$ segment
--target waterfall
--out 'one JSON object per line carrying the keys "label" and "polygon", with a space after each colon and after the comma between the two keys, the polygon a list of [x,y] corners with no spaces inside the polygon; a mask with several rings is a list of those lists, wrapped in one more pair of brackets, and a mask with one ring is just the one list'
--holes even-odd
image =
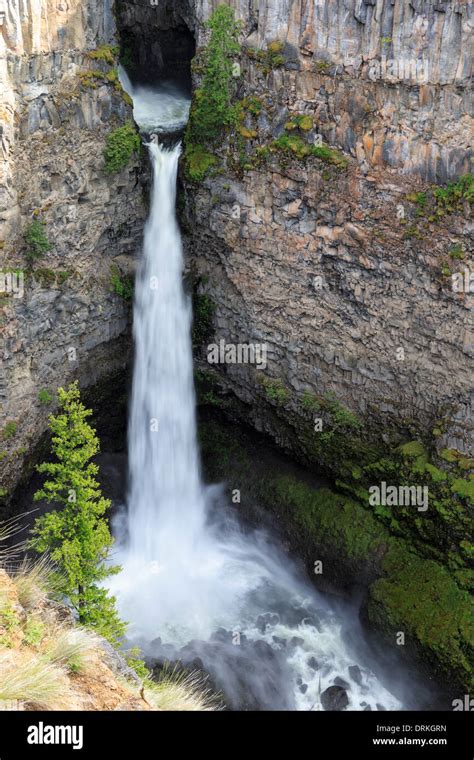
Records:
{"label": "waterfall", "polygon": [[142,269],[136,281],[134,332],[136,350],[129,432],[130,489],[128,523],[131,551],[151,561],[185,562],[202,536],[204,525],[204,496],[200,479],[196,438],[195,405],[191,343],[191,309],[182,287],[183,259],[180,234],[175,216],[176,179],[180,147],[169,151],[150,143],[149,148],[153,169],[153,191],[149,219],[145,231]]}
{"label": "waterfall", "polygon": [[[299,572],[274,538],[262,531],[242,529],[235,511],[223,502],[220,487],[205,487],[201,480],[197,445],[191,335],[191,304],[183,289],[183,255],[179,228],[174,217],[179,146],[169,151],[151,141],[148,146],[154,175],[150,211],[145,230],[143,256],[136,280],[134,314],[135,359],[129,429],[129,459],[130,481],[127,507],[114,524],[121,573],[108,580],[109,589],[115,594],[121,616],[129,623],[128,639],[153,658],[186,661],[198,657],[233,704],[286,709],[320,709],[320,691],[347,677],[352,665],[361,663],[360,677],[347,687],[350,709],[400,708],[401,704],[382,684],[371,668],[371,658],[358,659],[347,642],[347,631],[354,641],[361,641],[355,612],[336,612]],[[135,114],[145,112],[147,124],[153,114],[157,124],[163,124],[163,101],[166,113],[174,112],[167,101],[133,89],[128,81]]]}

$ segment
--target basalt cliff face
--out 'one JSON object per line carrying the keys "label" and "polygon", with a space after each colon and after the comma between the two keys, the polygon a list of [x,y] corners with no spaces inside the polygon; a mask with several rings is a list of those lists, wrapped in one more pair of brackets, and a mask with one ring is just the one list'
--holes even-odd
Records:
{"label": "basalt cliff face", "polygon": [[[0,398],[3,436],[0,472],[3,496],[18,481],[24,461],[47,427],[48,399],[58,386],[77,376],[84,386],[93,384],[127,363],[130,339],[130,308],[111,288],[111,265],[124,272],[131,269],[133,256],[140,248],[145,209],[138,177],[139,159],[134,157],[126,168],[115,174],[105,172],[103,153],[108,133],[131,118],[132,106],[125,101],[113,67],[116,27],[109,0],[27,3],[8,0],[0,17],[0,248],[0,270],[2,274],[0,345]],[[40,258],[28,260],[25,232],[35,219],[41,224],[50,247]]]}
{"label": "basalt cliff face", "polygon": [[[214,332],[208,342],[265,343],[268,353],[267,375],[280,386],[287,409],[296,408],[304,392],[333,392],[339,401],[361,416],[378,437],[387,439],[394,429],[401,438],[437,435],[437,445],[472,452],[472,297],[466,284],[472,265],[471,204],[463,199],[444,214],[431,183],[454,182],[471,171],[473,120],[469,114],[473,4],[454,2],[309,2],[232,3],[246,33],[240,58],[242,73],[239,95],[245,103],[240,129],[239,167],[231,172],[224,152],[217,176],[188,187],[189,256],[200,280],[199,290],[215,303]],[[230,364],[220,366],[221,381],[239,397],[256,426],[271,432],[282,444],[294,445],[262,408],[267,394],[254,365]],[[267,147],[286,131],[311,143],[318,138],[342,151],[348,167],[336,169],[320,161],[298,157],[301,140],[285,159]],[[207,36],[201,23],[218,3],[198,3],[196,32],[199,51]],[[462,289],[453,289],[452,273],[465,273]],[[294,120],[306,116],[311,118],[298,132]],[[276,57],[268,52],[277,40]]]}

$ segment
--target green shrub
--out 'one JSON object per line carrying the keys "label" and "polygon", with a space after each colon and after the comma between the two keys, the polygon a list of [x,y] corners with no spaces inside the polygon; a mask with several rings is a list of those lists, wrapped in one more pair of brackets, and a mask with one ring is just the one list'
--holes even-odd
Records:
{"label": "green shrub", "polygon": [[45,223],[38,219],[34,219],[27,227],[24,234],[25,243],[27,244],[26,258],[31,262],[41,257],[52,248],[44,229]]}
{"label": "green shrub", "polygon": [[47,389],[44,388],[39,391],[38,396],[38,400],[40,404],[44,405],[48,405],[52,402],[53,398],[53,396],[51,392]]}
{"label": "green shrub", "polygon": [[264,388],[267,399],[275,402],[279,405],[283,405],[289,399],[290,395],[288,390],[281,379],[272,379],[262,376],[260,381]]}
{"label": "green shrub", "polygon": [[110,65],[114,65],[119,52],[118,46],[113,46],[105,44],[94,50],[88,52],[87,55],[90,59],[102,61]]}
{"label": "green shrub", "polygon": [[296,129],[299,129],[305,132],[310,131],[313,127],[313,120],[311,116],[304,114],[295,114],[297,115],[292,115],[288,121],[285,125],[285,130],[292,131]]}
{"label": "green shrub", "polygon": [[32,616],[28,616],[24,630],[24,640],[27,645],[35,647],[41,643],[45,633],[45,625],[38,617]]}
{"label": "green shrub", "polygon": [[203,346],[210,337],[212,333],[214,315],[216,306],[211,297],[207,294],[198,293],[195,288],[193,295],[193,317],[192,338],[193,346],[198,347]]}
{"label": "green shrub", "polygon": [[337,150],[325,145],[317,146],[308,144],[303,138],[297,135],[288,135],[284,133],[271,144],[271,149],[283,152],[289,155],[293,155],[300,159],[302,159],[313,156],[340,169],[347,167],[348,163],[347,159]]}
{"label": "green shrub", "polygon": [[131,122],[125,123],[125,125],[114,130],[107,136],[106,143],[106,148],[104,149],[105,169],[108,173],[118,172],[128,164],[133,153],[138,153],[141,144],[140,138]]}
{"label": "green shrub", "polygon": [[460,203],[465,200],[470,203],[474,203],[474,176],[467,174],[460,177],[458,181],[449,183],[446,187],[440,187],[434,190],[434,194],[439,210],[452,213]]}
{"label": "green shrub", "polygon": [[127,663],[137,674],[141,679],[145,680],[150,678],[150,672],[141,656],[141,651],[139,647],[132,647],[131,649],[120,652],[124,655],[124,657]]}
{"label": "green shrub", "polygon": [[316,72],[322,74],[326,74],[330,69],[332,64],[328,61],[321,59],[319,60],[314,61],[313,66]]}
{"label": "green shrub", "polygon": [[110,274],[111,280],[111,285],[115,293],[126,301],[132,301],[134,293],[134,281],[131,276],[122,274],[117,266],[112,265]]}
{"label": "green shrub", "polygon": [[450,247],[449,254],[452,259],[456,259],[461,260],[465,258],[465,254],[463,246],[461,243],[457,243]]}
{"label": "green shrub", "polygon": [[6,424],[3,430],[3,438],[4,440],[8,440],[14,437],[17,431],[17,425],[15,422],[11,421],[7,423]]}
{"label": "green shrub", "polygon": [[274,40],[268,44],[266,50],[260,49],[247,48],[246,51],[247,56],[258,63],[265,74],[269,74],[273,70],[281,66],[286,62],[283,53],[285,46],[284,42],[278,40]]}
{"label": "green shrub", "polygon": [[79,72],[78,77],[80,81],[82,86],[91,88],[95,89],[98,83],[103,81],[105,77],[104,73],[100,71],[96,70],[87,70],[85,71]]}

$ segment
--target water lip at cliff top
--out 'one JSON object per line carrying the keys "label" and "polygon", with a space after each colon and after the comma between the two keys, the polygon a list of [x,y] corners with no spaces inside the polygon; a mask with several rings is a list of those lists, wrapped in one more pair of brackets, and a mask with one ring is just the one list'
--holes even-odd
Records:
{"label": "water lip at cliff top", "polygon": [[119,66],[119,79],[123,88],[133,100],[133,112],[134,118],[141,131],[148,133],[153,132],[158,134],[163,133],[176,132],[184,128],[188,119],[190,107],[190,97],[186,92],[173,82],[169,81],[160,83],[153,87],[139,86],[135,87],[132,83],[123,66]]}

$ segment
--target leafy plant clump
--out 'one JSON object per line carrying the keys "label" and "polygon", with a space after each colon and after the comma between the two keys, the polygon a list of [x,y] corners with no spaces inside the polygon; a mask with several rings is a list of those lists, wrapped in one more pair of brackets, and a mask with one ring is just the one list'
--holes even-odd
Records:
{"label": "leafy plant clump", "polygon": [[212,335],[214,314],[216,309],[216,305],[212,299],[208,294],[198,292],[196,287],[193,293],[193,316],[192,339],[194,348],[202,348]]}
{"label": "leafy plant clump", "polygon": [[416,207],[415,217],[426,217],[428,222],[438,222],[447,214],[463,211],[462,210],[465,203],[474,204],[474,177],[470,174],[464,174],[455,182],[450,182],[446,187],[440,186],[423,191],[410,193],[406,197],[407,201],[414,204]]}
{"label": "leafy plant clump", "polygon": [[125,624],[119,619],[114,600],[100,584],[105,578],[120,571],[120,567],[108,565],[109,550],[113,542],[105,516],[111,502],[103,497],[96,477],[99,467],[90,460],[99,452],[99,441],[94,430],[86,420],[92,413],[82,405],[77,383],[72,383],[67,390],[58,388],[59,414],[50,416],[50,428],[52,435],[52,450],[56,461],[41,463],[37,470],[48,475],[43,487],[35,493],[34,500],[43,500],[63,507],[49,512],[36,520],[29,546],[41,554],[48,553],[58,570],[55,580],[59,591],[66,597],[77,614],[80,623],[91,627],[115,644],[125,631]]}
{"label": "leafy plant clump", "polygon": [[262,69],[264,74],[268,74],[273,70],[281,66],[286,62],[283,53],[285,46],[284,42],[277,40],[269,42],[266,49],[259,49],[247,48],[246,53],[249,58],[256,61]]}
{"label": "leafy plant clump", "polygon": [[106,148],[104,149],[105,171],[109,173],[115,173],[127,166],[133,154],[139,152],[141,144],[140,138],[131,122],[127,122],[126,124],[114,130],[107,136],[106,143]]}
{"label": "leafy plant clump", "polygon": [[187,174],[190,179],[196,182],[202,181],[208,173],[210,169],[217,164],[217,160],[216,156],[209,152],[201,145],[190,146],[186,153],[186,164]]}
{"label": "leafy plant clump", "polygon": [[287,123],[285,125],[285,130],[292,131],[298,129],[304,132],[310,131],[313,127],[313,121],[312,117],[306,114],[296,114],[291,116]]}
{"label": "leafy plant clump", "polygon": [[110,279],[112,288],[115,293],[126,301],[129,302],[133,300],[134,292],[134,282],[132,277],[128,275],[124,275],[117,266],[113,265],[110,272]]}
{"label": "leafy plant clump", "polygon": [[39,403],[46,406],[52,403],[53,397],[52,393],[47,389],[43,388],[38,393],[38,399]]}
{"label": "leafy plant clump", "polygon": [[24,239],[27,246],[26,257],[30,263],[46,254],[52,247],[45,232],[45,223],[38,219],[34,219],[27,227],[24,234]]}
{"label": "leafy plant clump", "polygon": [[94,50],[88,52],[87,55],[90,59],[102,61],[109,65],[114,65],[116,61],[117,57],[119,53],[119,47],[110,45],[104,44]]}
{"label": "leafy plant clump", "polygon": [[348,164],[347,159],[337,150],[325,145],[310,145],[301,137],[295,134],[289,135],[285,133],[278,138],[270,145],[271,152],[280,151],[287,155],[291,155],[295,156],[299,159],[303,159],[312,156],[317,158],[340,169],[346,168]]}
{"label": "leafy plant clump", "polygon": [[290,393],[280,378],[272,379],[261,375],[260,381],[264,388],[267,399],[274,402],[278,405],[283,405],[290,399]]}
{"label": "leafy plant clump", "polygon": [[2,436],[4,440],[8,440],[14,437],[17,431],[17,425],[14,421],[10,421],[8,422],[7,422],[3,430],[3,436]]}

